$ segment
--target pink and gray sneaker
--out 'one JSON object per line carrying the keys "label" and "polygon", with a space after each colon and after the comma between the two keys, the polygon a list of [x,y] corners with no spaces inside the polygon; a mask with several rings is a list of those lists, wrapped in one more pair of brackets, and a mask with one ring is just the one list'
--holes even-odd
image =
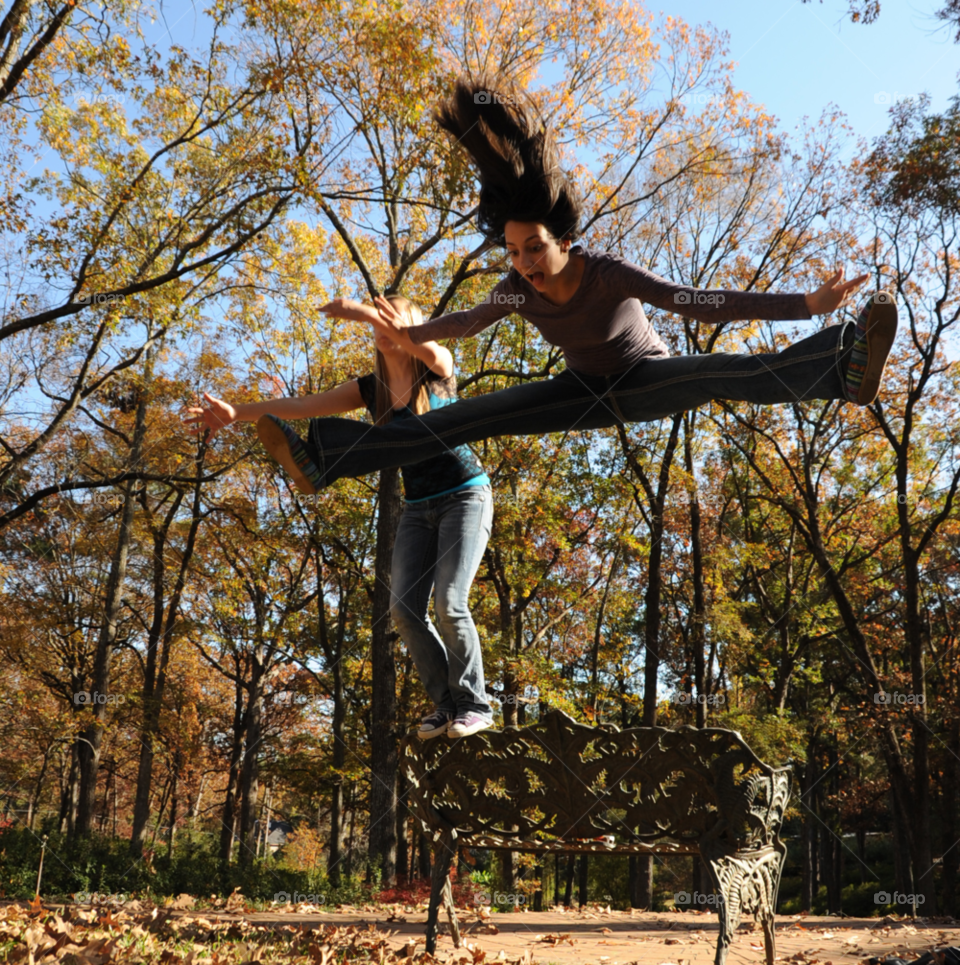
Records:
{"label": "pink and gray sneaker", "polygon": [[453,739],[466,737],[493,726],[493,720],[473,712],[459,713],[447,729],[447,737]]}

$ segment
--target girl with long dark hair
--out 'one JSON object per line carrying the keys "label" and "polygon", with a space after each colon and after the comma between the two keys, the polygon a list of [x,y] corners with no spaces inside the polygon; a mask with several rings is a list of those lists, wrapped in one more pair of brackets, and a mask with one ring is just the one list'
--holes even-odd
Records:
{"label": "girl with long dark hair", "polygon": [[[766,404],[836,398],[866,406],[875,400],[897,328],[897,311],[892,295],[881,291],[869,297],[855,323],[829,326],[779,352],[756,354],[715,353],[672,357],[644,314],[642,302],[707,323],[759,318],[774,320],[806,319],[838,309],[849,292],[863,284],[868,275],[844,282],[842,268],[810,294],[780,294],[698,289],[674,283],[613,254],[577,245],[583,206],[575,184],[560,168],[554,138],[529,99],[482,77],[479,81],[460,79],[451,98],[438,109],[435,120],[470,154],[481,184],[476,224],[488,238],[507,249],[513,267],[480,305],[406,328],[384,298],[374,300],[400,345],[411,347],[433,339],[472,336],[514,311],[534,325],[548,342],[562,349],[567,367],[558,376],[463,400],[444,409],[382,427],[366,427],[341,419],[314,419],[308,438],[295,440],[296,462],[309,479],[308,492],[344,477],[436,458],[450,447],[491,437],[537,434],[656,420],[718,399]],[[275,446],[263,439],[278,459],[291,459],[291,448],[283,439]]]}

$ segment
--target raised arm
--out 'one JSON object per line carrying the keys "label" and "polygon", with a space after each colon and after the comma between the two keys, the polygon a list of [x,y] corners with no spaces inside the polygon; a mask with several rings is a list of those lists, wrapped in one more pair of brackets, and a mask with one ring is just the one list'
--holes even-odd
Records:
{"label": "raised arm", "polygon": [[203,397],[207,405],[188,408],[185,413],[193,417],[184,419],[185,423],[207,427],[207,439],[212,438],[218,431],[238,421],[255,422],[263,415],[270,414],[286,419],[301,419],[335,415],[365,407],[357,380],[351,380],[324,392],[301,397],[290,397],[254,403],[231,404],[205,393]]}

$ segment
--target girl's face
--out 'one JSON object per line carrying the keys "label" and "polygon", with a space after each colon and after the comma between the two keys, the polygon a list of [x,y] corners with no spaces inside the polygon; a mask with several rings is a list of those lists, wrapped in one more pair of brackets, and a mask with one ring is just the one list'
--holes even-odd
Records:
{"label": "girl's face", "polygon": [[377,349],[386,356],[393,357],[403,356],[408,354],[402,347],[385,334],[377,333],[375,336],[375,344]]}
{"label": "girl's face", "polygon": [[537,223],[508,221],[505,226],[506,247],[514,268],[538,290],[543,290],[550,280],[564,269],[569,260],[570,241],[558,242],[544,225]]}

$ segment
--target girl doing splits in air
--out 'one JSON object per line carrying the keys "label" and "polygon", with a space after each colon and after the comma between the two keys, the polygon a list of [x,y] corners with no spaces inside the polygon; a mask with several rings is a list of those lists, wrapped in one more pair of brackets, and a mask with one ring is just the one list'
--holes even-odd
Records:
{"label": "girl doing splits in air", "polygon": [[513,436],[588,429],[655,420],[719,399],[766,404],[835,398],[866,406],[875,400],[897,327],[897,312],[892,296],[881,291],[868,298],[856,322],[828,326],[779,352],[758,354],[718,353],[672,356],[645,316],[642,302],[706,323],[750,319],[793,320],[833,312],[868,275],[844,282],[841,269],[812,293],[761,293],[715,289],[707,293],[668,280],[615,255],[576,244],[583,213],[576,185],[560,170],[552,130],[544,127],[535,108],[512,91],[497,91],[491,82],[460,79],[451,98],[439,107],[435,120],[469,153],[480,183],[477,223],[484,235],[507,250],[513,267],[482,304],[406,328],[396,310],[382,297],[375,302],[399,344],[411,349],[432,340],[476,335],[514,310],[538,329],[546,341],[562,349],[567,367],[558,376],[475,397],[416,418],[371,428],[343,419],[314,419],[308,438],[290,443],[261,419],[263,442],[281,462],[295,461],[305,491],[312,492],[340,478],[441,457],[449,448],[495,436]]}

